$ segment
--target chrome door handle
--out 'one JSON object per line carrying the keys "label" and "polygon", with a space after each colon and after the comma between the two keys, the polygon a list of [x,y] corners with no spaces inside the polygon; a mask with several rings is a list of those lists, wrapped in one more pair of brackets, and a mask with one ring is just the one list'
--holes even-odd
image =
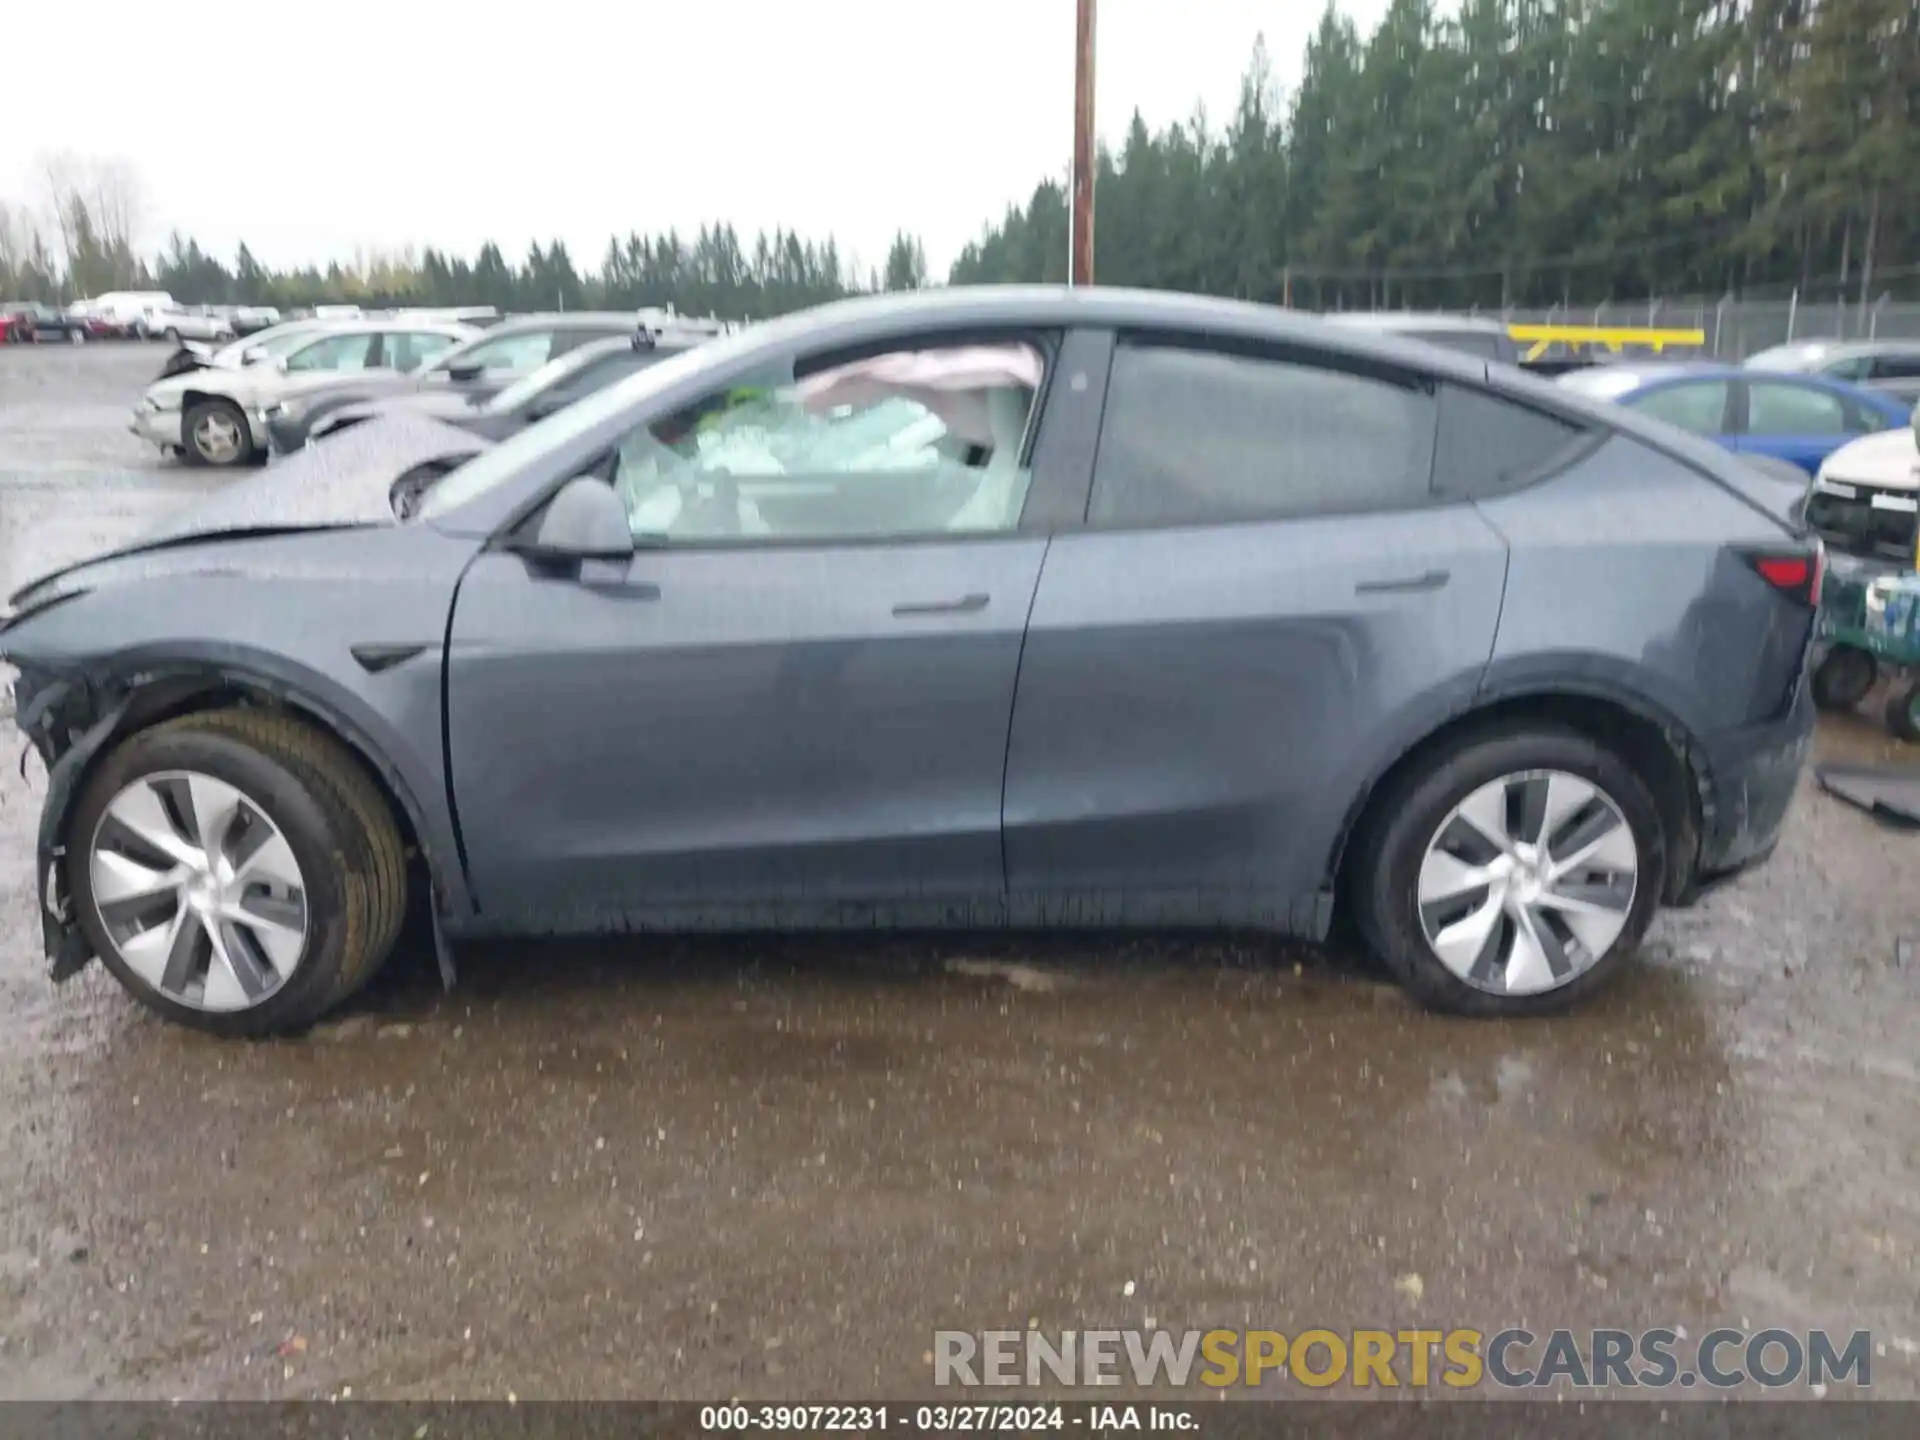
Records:
{"label": "chrome door handle", "polygon": [[1418,593],[1442,589],[1450,580],[1450,570],[1429,570],[1421,575],[1360,582],[1355,585],[1356,594]]}
{"label": "chrome door handle", "polygon": [[903,618],[949,614],[972,614],[985,609],[991,597],[983,593],[973,593],[953,600],[943,601],[896,604],[892,609],[893,616]]}

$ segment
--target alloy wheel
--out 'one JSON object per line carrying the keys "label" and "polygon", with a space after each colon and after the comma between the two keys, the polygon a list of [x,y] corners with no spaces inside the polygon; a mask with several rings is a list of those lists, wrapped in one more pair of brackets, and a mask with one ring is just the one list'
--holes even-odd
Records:
{"label": "alloy wheel", "polygon": [[216,411],[203,416],[194,429],[194,440],[196,448],[204,459],[214,464],[225,464],[238,454],[241,444],[238,424],[229,415]]}
{"label": "alloy wheel", "polygon": [[125,966],[166,999],[200,1011],[231,1012],[259,1005],[283,986],[302,961],[309,928],[304,880],[297,859],[282,832],[257,803],[230,783],[196,771],[168,771],[141,777],[110,800],[95,829],[88,858],[92,895],[104,928]]}
{"label": "alloy wheel", "polygon": [[1418,878],[1420,922],[1431,952],[1460,980],[1481,990],[1502,995],[1535,995],[1558,989],[1589,970],[1605,956],[1628,925],[1638,887],[1640,855],[1633,833],[1618,803],[1591,781],[1563,771],[1535,770],[1508,775],[1477,788],[1449,812],[1427,846]]}

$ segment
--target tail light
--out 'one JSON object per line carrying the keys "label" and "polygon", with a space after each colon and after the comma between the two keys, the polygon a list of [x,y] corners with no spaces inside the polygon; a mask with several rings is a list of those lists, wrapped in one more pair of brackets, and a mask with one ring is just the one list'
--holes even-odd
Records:
{"label": "tail light", "polygon": [[1811,607],[1818,608],[1826,564],[1824,544],[1815,538],[1810,549],[1752,552],[1746,558],[1761,578],[1778,591]]}

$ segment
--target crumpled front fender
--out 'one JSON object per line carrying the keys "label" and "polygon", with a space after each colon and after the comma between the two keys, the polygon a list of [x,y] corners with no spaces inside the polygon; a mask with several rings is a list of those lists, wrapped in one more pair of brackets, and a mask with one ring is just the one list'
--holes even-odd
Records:
{"label": "crumpled front fender", "polygon": [[72,897],[65,883],[64,864],[66,849],[63,837],[79,781],[95,755],[115,737],[129,710],[131,697],[124,697],[95,719],[91,689],[80,679],[56,679],[34,691],[16,715],[16,723],[47,763],[48,786],[40,817],[37,840],[39,908],[44,948],[57,982],[77,974],[94,955],[76,919]]}

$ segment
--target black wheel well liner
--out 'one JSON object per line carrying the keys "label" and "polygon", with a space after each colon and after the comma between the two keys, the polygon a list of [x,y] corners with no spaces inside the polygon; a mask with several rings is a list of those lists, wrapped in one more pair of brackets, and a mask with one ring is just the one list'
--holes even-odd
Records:
{"label": "black wheel well liner", "polygon": [[1328,866],[1327,886],[1337,898],[1345,890],[1343,868],[1356,847],[1354,842],[1377,817],[1379,803],[1436,751],[1474,735],[1514,729],[1530,722],[1570,729],[1620,755],[1645,780],[1659,810],[1668,843],[1664,895],[1669,902],[1678,901],[1692,877],[1709,802],[1704,762],[1682,728],[1648,709],[1605,693],[1556,690],[1501,695],[1447,719],[1402,751],[1351,803]]}
{"label": "black wheel well liner", "polygon": [[181,412],[183,420],[187,412],[199,405],[209,403],[222,403],[244,413],[243,407],[232,396],[189,388],[182,391],[181,398]]}
{"label": "black wheel well liner", "polygon": [[[107,742],[87,761],[88,772],[125,739],[160,723],[187,715],[235,707],[272,708],[297,714],[342,743],[378,789],[400,829],[403,847],[417,852],[427,871],[437,910],[444,899],[441,878],[445,857],[436,856],[425,840],[423,813],[406,783],[383,758],[377,746],[359,728],[298,689],[247,673],[210,665],[205,668],[178,668],[139,677],[125,689],[126,707]],[[85,780],[85,771],[75,777],[70,794],[77,794]]]}

